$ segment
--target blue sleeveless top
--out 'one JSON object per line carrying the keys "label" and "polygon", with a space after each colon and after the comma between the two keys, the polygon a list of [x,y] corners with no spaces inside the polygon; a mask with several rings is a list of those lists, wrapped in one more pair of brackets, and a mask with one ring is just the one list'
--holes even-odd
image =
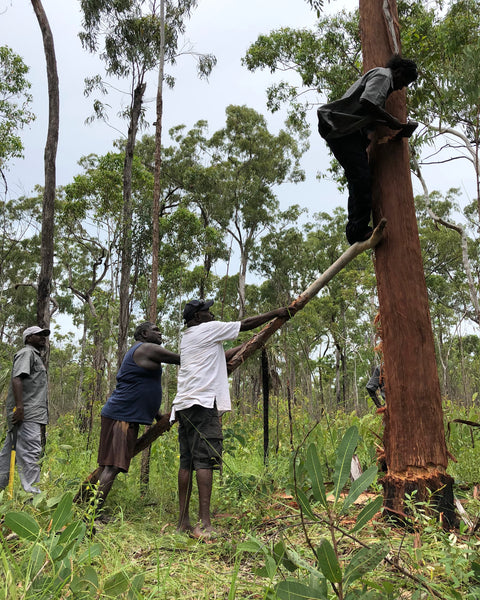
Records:
{"label": "blue sleeveless top", "polygon": [[116,420],[151,425],[160,407],[162,398],[161,380],[162,370],[161,366],[157,369],[153,370],[140,367],[134,362],[133,355],[142,342],[139,342],[127,351],[116,377],[117,381],[116,387],[101,411],[101,415]]}

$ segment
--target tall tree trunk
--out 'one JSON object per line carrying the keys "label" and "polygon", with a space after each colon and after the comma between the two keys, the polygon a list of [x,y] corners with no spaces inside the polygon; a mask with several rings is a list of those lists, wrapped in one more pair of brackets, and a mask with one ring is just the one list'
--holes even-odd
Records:
{"label": "tall tree trunk", "polygon": [[157,320],[157,304],[159,260],[159,224],[161,185],[162,149],[162,130],[163,108],[163,88],[165,53],[165,0],[161,0],[160,6],[161,36],[156,106],[155,141],[154,166],[154,184],[152,208],[152,264],[150,292],[149,321],[155,324]]}
{"label": "tall tree trunk", "polygon": [[[405,514],[404,496],[415,490],[417,501],[428,501],[432,491],[438,509],[448,522],[454,522],[453,480],[446,472],[448,462],[440,391],[427,295],[412,191],[407,140],[400,140],[377,147],[374,143],[370,154],[374,192],[373,206],[374,222],[386,216],[388,224],[384,241],[375,249],[375,266],[383,336],[383,345],[386,379],[387,408],[384,414],[384,442],[388,472],[384,479],[384,506],[394,514]],[[395,0],[360,0],[360,24],[365,71],[376,66],[383,66],[392,54],[400,52],[397,9]],[[387,110],[402,120],[406,118],[405,92],[396,92],[388,99]]]}
{"label": "tall tree trunk", "polygon": [[41,240],[41,265],[38,284],[37,297],[37,322],[40,327],[49,328],[50,322],[50,300],[53,271],[54,245],[54,208],[56,184],[56,159],[59,129],[59,86],[53,37],[47,17],[40,0],[31,0],[41,31],[43,40],[47,71],[49,110],[48,129],[44,155],[44,161],[45,183],[43,200]]}
{"label": "tall tree trunk", "polygon": [[[163,89],[165,54],[165,1],[161,0],[160,5],[161,37],[158,79],[156,103],[155,142],[154,163],[154,186],[152,204],[152,262],[149,307],[149,321],[155,325],[157,319],[157,305],[159,260],[159,227],[161,184],[162,150],[162,130],[163,108]],[[141,494],[144,495],[148,492],[150,467],[151,448],[150,446],[142,452],[140,475],[140,486]]]}
{"label": "tall tree trunk", "polygon": [[248,257],[246,248],[243,245],[240,249],[240,266],[238,283],[239,303],[239,309],[238,320],[242,320],[245,316],[246,300],[246,281],[247,267]]}
{"label": "tall tree trunk", "polygon": [[138,126],[146,84],[140,82],[134,90],[131,111],[131,116],[125,153],[123,180],[123,206],[121,252],[121,272],[119,296],[120,309],[119,313],[119,331],[117,361],[117,365],[119,369],[127,348],[128,329],[130,316],[130,279],[132,263],[132,172],[134,151]]}

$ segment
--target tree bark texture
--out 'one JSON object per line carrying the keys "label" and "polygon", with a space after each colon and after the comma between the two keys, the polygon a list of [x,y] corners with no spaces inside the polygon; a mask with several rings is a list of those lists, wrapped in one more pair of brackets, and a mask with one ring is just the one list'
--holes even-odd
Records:
{"label": "tree bark texture", "polygon": [[50,322],[50,300],[53,271],[54,247],[54,208],[56,185],[56,159],[59,130],[59,86],[55,51],[53,37],[47,17],[40,0],[30,0],[41,30],[46,61],[49,105],[49,113],[47,137],[44,154],[44,164],[45,182],[43,198],[41,239],[41,265],[38,283],[37,296],[37,324],[43,328],[49,328]]}
{"label": "tree bark texture", "polygon": [[[386,217],[388,226],[384,240],[375,250],[375,265],[382,331],[387,403],[384,415],[384,442],[388,472],[384,480],[384,506],[396,513],[404,513],[404,494],[417,489],[417,500],[429,500],[429,489],[438,495],[437,502],[447,521],[454,521],[452,478],[445,473],[448,464],[441,399],[434,344],[411,182],[408,143],[406,139],[384,142],[387,132],[379,132],[371,146],[370,155],[373,183],[373,213],[374,223]],[[395,0],[360,0],[360,24],[365,71],[377,66],[384,66],[392,54],[400,52],[400,47],[396,4]],[[406,118],[405,91],[396,91],[388,98],[386,110],[404,122]]]}

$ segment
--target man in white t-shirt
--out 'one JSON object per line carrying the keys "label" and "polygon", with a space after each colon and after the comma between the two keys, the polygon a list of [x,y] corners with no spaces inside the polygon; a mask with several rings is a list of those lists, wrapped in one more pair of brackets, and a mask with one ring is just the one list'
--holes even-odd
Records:
{"label": "man in white t-shirt", "polygon": [[[288,309],[281,308],[236,322],[217,322],[210,309],[214,300],[192,300],[185,305],[183,316],[187,327],[182,336],[180,348],[180,366],[177,384],[177,394],[173,402],[171,420],[179,421],[180,466],[178,475],[179,505],[180,510],[178,531],[191,533],[195,537],[209,538],[213,531],[210,514],[210,502],[214,470],[218,470],[221,466],[222,446],[223,437],[220,416],[231,408],[226,361],[237,351],[238,347],[225,352],[223,348],[223,341],[235,339],[241,331],[251,330],[277,317],[289,317]],[[189,509],[193,471],[195,471],[199,496],[199,524],[194,527],[190,524]]]}

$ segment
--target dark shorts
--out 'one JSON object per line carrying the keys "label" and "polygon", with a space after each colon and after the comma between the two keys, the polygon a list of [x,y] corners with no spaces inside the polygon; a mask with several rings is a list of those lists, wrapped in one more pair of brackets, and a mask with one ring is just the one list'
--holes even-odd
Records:
{"label": "dark shorts", "polygon": [[216,407],[212,408],[206,408],[199,405],[195,405],[184,410],[175,412],[179,425],[180,468],[189,470],[206,469],[212,469],[217,470],[221,468],[222,446],[223,437],[221,424]]}
{"label": "dark shorts", "polygon": [[131,423],[115,420],[102,416],[101,419],[101,429],[98,453],[98,464],[101,466],[111,466],[119,468],[121,471],[128,472],[129,466],[134,453],[135,446],[138,435],[139,427],[139,423]]}

